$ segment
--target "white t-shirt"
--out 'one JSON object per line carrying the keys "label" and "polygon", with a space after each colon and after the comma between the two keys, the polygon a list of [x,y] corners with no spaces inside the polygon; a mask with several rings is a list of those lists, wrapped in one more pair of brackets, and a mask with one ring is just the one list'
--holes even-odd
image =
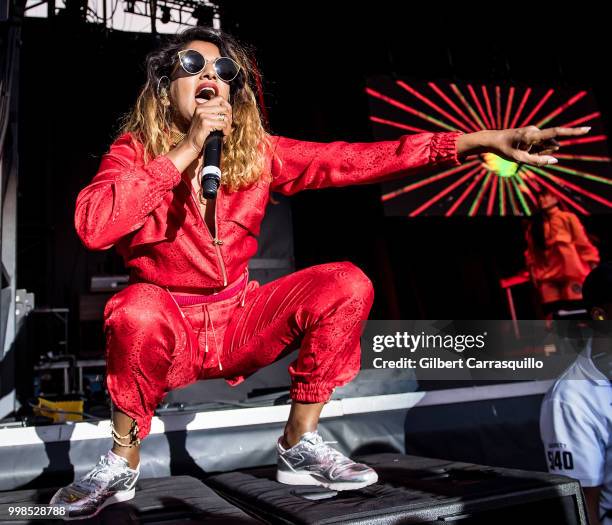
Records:
{"label": "white t-shirt", "polygon": [[[540,432],[546,453],[549,472],[565,475],[578,479],[583,487],[602,486],[600,502],[600,516],[612,511],[612,383],[592,362],[590,344],[558,379],[547,393],[542,404],[540,422]],[[612,525],[612,518],[608,517],[603,521],[604,525]]]}

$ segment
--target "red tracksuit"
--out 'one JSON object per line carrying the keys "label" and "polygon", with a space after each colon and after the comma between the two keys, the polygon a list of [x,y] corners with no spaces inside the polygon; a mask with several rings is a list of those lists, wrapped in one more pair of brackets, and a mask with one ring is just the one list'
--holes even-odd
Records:
{"label": "red tracksuit", "polygon": [[593,266],[598,264],[600,259],[598,250],[590,241],[578,217],[573,213],[561,210],[556,206],[545,216],[544,227],[544,233],[546,248],[544,252],[540,254],[534,245],[530,226],[526,232],[527,248],[525,252],[526,262],[539,292],[542,303],[547,304],[554,303],[558,301],[576,301],[582,299],[582,284]]}
{"label": "red tracksuit", "polygon": [[[260,368],[299,348],[298,358],[289,365],[292,399],[303,402],[327,402],[334,388],[352,380],[359,373],[361,321],[366,320],[373,301],[372,284],[363,272],[347,261],[310,267],[261,286],[255,281],[248,281],[247,261],[256,253],[259,229],[271,191],[291,195],[301,190],[379,182],[433,164],[458,164],[456,142],[459,133],[423,133],[402,137],[398,140],[373,143],[313,143],[272,136],[262,177],[251,187],[231,193],[221,186],[216,200],[215,239],[204,222],[189,180],[184,178],[172,162],[162,154],[144,165],[142,145],[127,133],[118,138],[104,157],[96,177],[78,196],[74,223],[81,240],[89,249],[105,249],[115,245],[130,271],[130,285],[110,299],[104,313],[106,338],[107,388],[116,407],[136,420],[140,439],[148,435],[153,411],[169,390],[187,385],[199,379],[224,378],[233,387]],[[202,294],[201,299],[186,294]]]}

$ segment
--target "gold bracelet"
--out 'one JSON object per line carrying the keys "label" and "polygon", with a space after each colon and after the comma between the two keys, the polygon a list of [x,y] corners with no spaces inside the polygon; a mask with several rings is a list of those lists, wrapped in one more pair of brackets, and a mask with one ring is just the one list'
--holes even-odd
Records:
{"label": "gold bracelet", "polygon": [[[123,447],[131,448],[135,446],[140,445],[141,441],[138,437],[139,428],[136,420],[133,420],[129,432],[122,436],[116,432],[112,419],[111,420],[111,434],[114,442]],[[127,445],[120,442],[119,439],[124,439],[126,438],[129,437],[131,441]]]}

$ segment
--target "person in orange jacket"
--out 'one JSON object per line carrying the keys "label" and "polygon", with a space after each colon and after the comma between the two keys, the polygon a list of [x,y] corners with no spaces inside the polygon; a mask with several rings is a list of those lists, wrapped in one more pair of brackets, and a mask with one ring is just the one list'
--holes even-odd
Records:
{"label": "person in orange jacket", "polygon": [[[113,448],[82,478],[57,491],[50,502],[67,506],[69,518],[92,517],[108,504],[133,498],[140,465],[139,442],[149,434],[153,412],[167,391],[202,379],[223,378],[232,386],[298,348],[297,358],[289,365],[291,407],[283,435],[277,439],[278,482],[321,485],[337,490],[361,488],[377,481],[377,474],[371,467],[351,460],[327,444],[317,430],[320,413],[335,388],[352,380],[360,370],[360,334],[373,302],[373,284],[360,269],[348,261],[312,266],[263,285],[248,279],[247,262],[256,252],[258,232],[271,191],[291,195],[304,190],[380,182],[436,165],[456,166],[469,156],[489,152],[516,162],[540,165],[554,163],[555,137],[582,135],[590,128],[552,128],[541,130],[533,126],[508,130],[487,130],[466,134],[460,132],[420,133],[378,143],[309,142],[271,135],[264,130],[255,93],[254,68],[248,54],[232,37],[200,26],[176,35],[147,57],[147,80],[121,133],[102,160],[98,173],[77,198],[75,227],[84,245],[97,251],[115,246],[130,271],[130,285],[110,299],[105,310],[107,385],[111,399]],[[222,182],[215,199],[203,199],[200,176],[204,143],[213,131],[221,131],[225,139],[221,161]],[[319,57],[312,57],[312,64],[303,64],[304,82],[311,82]]]}
{"label": "person in orange jacket", "polygon": [[580,220],[573,212],[561,210],[557,196],[548,191],[543,191],[537,195],[539,211],[534,215],[526,230],[527,248],[525,252],[525,260],[533,281],[537,289],[545,313],[550,317],[555,308],[568,301],[578,301],[582,299],[582,283],[590,271],[598,264],[600,260],[598,250],[590,241]]}

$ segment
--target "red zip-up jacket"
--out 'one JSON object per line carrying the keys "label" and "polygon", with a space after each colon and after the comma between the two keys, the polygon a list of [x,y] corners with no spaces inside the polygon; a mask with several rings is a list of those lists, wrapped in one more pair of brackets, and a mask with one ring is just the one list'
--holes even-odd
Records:
{"label": "red zip-up jacket", "polygon": [[204,293],[222,288],[241,277],[250,259],[257,252],[257,240],[270,192],[291,195],[302,190],[381,182],[433,164],[458,165],[456,142],[459,132],[406,134],[396,141],[365,143],[317,143],[272,136],[263,174],[256,184],[239,191],[229,193],[222,184],[216,199],[216,240],[212,236],[202,218],[191,184],[181,178],[181,174],[171,160],[162,154],[144,165],[142,144],[127,132],[118,138],[103,157],[96,177],[78,194],[75,216],[76,231],[88,249],[101,250],[115,246],[130,271],[130,282],[147,282],[161,286],[175,292]]}
{"label": "red zip-up jacket", "polygon": [[526,234],[527,246],[525,253],[526,263],[535,281],[539,284],[543,281],[557,281],[566,282],[571,281],[582,283],[590,271],[592,267],[598,264],[600,259],[598,250],[592,243],[578,217],[573,213],[561,210],[557,207],[551,210],[545,219],[544,226],[546,249],[540,257],[534,245],[530,227]]}

